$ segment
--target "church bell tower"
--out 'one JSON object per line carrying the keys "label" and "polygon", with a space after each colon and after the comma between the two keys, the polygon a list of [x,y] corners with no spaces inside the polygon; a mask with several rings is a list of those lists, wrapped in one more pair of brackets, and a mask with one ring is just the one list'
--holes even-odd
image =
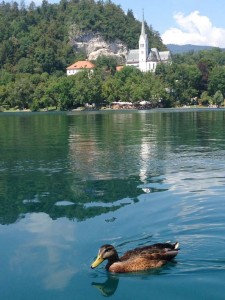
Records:
{"label": "church bell tower", "polygon": [[147,70],[147,66],[148,50],[148,38],[146,33],[145,32],[144,11],[143,14],[143,18],[142,23],[141,34],[139,40],[139,69],[144,72],[148,71]]}

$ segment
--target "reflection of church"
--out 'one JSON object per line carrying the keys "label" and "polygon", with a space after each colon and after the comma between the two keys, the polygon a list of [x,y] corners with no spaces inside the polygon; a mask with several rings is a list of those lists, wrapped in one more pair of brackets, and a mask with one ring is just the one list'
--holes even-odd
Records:
{"label": "reflection of church", "polygon": [[126,65],[129,66],[134,66],[141,70],[143,72],[152,71],[150,72],[155,72],[156,67],[158,63],[166,63],[170,61],[171,60],[171,56],[170,51],[160,51],[159,52],[157,48],[151,48],[149,52],[148,43],[148,38],[146,33],[145,32],[144,15],[143,17],[141,33],[139,40],[139,49],[133,49],[129,51],[127,58]]}

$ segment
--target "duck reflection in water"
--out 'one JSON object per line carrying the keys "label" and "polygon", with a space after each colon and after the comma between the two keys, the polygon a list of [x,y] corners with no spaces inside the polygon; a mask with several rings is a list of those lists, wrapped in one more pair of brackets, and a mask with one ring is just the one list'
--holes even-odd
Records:
{"label": "duck reflection in water", "polygon": [[118,275],[114,275],[109,273],[107,273],[107,279],[106,281],[101,283],[99,282],[92,282],[92,284],[91,285],[97,288],[102,295],[106,297],[109,297],[113,295],[117,289],[119,283],[119,279]]}
{"label": "duck reflection in water", "polygon": [[[107,272],[107,279],[103,282],[92,282],[91,285],[98,289],[98,290],[102,296],[107,297],[114,295],[118,287],[119,281],[121,274],[119,275],[120,274],[111,273]],[[149,275],[160,275],[163,270],[165,271],[166,270],[161,268],[157,268],[155,269],[151,269],[146,271],[142,271],[133,273],[129,273],[123,276],[137,276],[143,280],[148,279],[149,277]],[[172,265],[170,262],[169,267],[176,263],[175,260]]]}

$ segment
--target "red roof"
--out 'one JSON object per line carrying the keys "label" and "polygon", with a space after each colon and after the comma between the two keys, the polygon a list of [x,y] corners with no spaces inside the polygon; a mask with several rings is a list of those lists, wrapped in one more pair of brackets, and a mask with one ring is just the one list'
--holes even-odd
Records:
{"label": "red roof", "polygon": [[122,70],[124,66],[116,66],[116,71],[118,71]]}
{"label": "red roof", "polygon": [[67,70],[82,69],[92,69],[96,66],[94,64],[89,61],[85,61],[87,60],[83,61],[78,61],[68,67],[67,66]]}

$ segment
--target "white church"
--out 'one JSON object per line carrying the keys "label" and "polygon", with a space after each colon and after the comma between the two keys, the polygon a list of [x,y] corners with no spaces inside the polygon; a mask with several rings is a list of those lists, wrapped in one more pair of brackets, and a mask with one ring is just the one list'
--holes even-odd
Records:
{"label": "white church", "polygon": [[145,34],[144,14],[142,23],[141,34],[139,40],[139,49],[133,49],[129,51],[127,58],[126,65],[129,66],[134,66],[141,70],[143,72],[149,72],[147,71],[155,72],[157,64],[160,63],[167,63],[171,61],[171,56],[170,51],[160,51],[159,52],[157,48],[151,48],[149,52],[148,43],[148,38],[146,32]]}

